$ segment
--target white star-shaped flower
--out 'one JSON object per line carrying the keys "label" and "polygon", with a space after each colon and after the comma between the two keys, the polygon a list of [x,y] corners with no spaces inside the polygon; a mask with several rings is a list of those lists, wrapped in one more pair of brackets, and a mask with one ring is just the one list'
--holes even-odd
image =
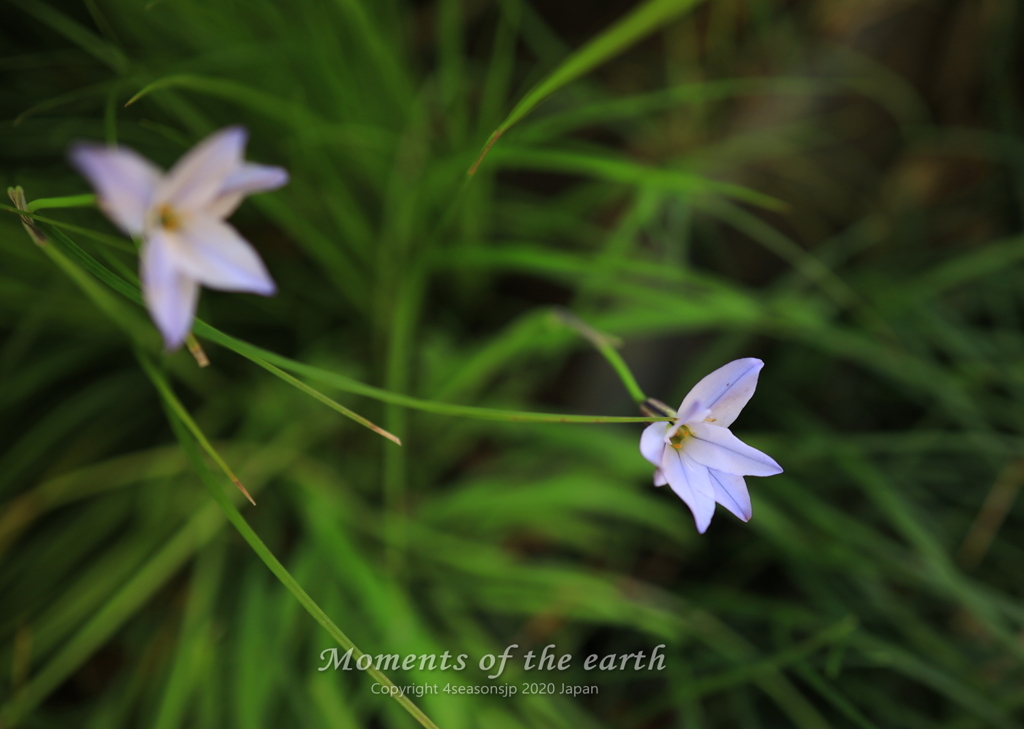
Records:
{"label": "white star-shaped flower", "polygon": [[255,249],[224,219],[233,213],[247,194],[275,189],[287,183],[289,174],[283,168],[247,163],[243,158],[248,132],[235,125],[212,134],[189,151],[166,173],[131,149],[84,143],[71,147],[70,162],[89,180],[97,193],[99,206],[118,227],[128,234],[144,239],[140,255],[140,276],[145,303],[169,350],[181,346],[192,327],[200,285],[214,289],[274,295],[276,287]]}
{"label": "white star-shaped flower", "polygon": [[769,456],[741,442],[728,428],[735,420],[754,392],[763,362],[753,357],[732,361],[704,377],[684,398],[673,422],[654,422],[644,430],[640,442],[640,453],[655,466],[654,483],[657,487],[668,484],[692,511],[698,531],[703,534],[710,523],[717,502],[744,521],[751,518],[751,503],[743,476],[768,476],[781,473],[783,469]]}

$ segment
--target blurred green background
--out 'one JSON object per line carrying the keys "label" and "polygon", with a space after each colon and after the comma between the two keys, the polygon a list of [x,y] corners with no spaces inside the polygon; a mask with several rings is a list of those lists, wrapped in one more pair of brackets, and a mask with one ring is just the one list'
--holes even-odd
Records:
{"label": "blurred green background", "polygon": [[[259,502],[242,514],[310,596],[368,654],[468,653],[465,672],[391,672],[395,683],[490,684],[474,661],[509,645],[574,654],[573,669],[537,675],[513,660],[500,680],[598,685],[597,696],[427,696],[415,701],[441,728],[1021,727],[1024,515],[1015,500],[1024,476],[1024,274],[1021,11],[1014,1],[711,0],[673,14],[592,72],[559,90],[500,138],[468,184],[464,173],[512,106],[574,52],[639,7],[628,0],[152,0],[11,0],[0,6],[0,183],[23,186],[30,199],[88,192],[64,159],[72,139],[119,141],[166,166],[204,135],[233,122],[250,128],[249,159],[288,167],[291,185],[247,201],[232,221],[264,256],[281,292],[273,299],[204,291],[199,316],[224,332],[313,366],[422,399],[523,410],[636,416],[636,408],[606,362],[551,313],[560,306],[624,342],[621,351],[648,395],[676,404],[700,377],[737,356],[763,358],[761,384],[733,431],[783,464],[783,476],[749,480],[755,517],[745,525],[720,508],[707,534],[698,537],[686,506],[667,489],[655,489],[637,446],[641,425],[545,425],[458,418],[409,410],[308,382],[404,438],[399,449],[235,353],[203,339],[213,366],[200,370],[185,350],[160,362],[179,398]],[[224,518],[180,446],[127,337],[29,237],[6,205],[0,225],[0,722],[29,727],[412,727],[415,721],[362,673],[318,670],[332,641]],[[95,209],[40,211],[109,271],[134,282],[135,250]],[[641,651],[666,643],[666,671],[583,672],[585,655]]]}

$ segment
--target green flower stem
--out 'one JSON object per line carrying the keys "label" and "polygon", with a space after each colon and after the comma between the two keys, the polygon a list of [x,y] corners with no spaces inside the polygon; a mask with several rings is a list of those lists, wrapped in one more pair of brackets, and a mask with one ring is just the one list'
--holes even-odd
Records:
{"label": "green flower stem", "polygon": [[340,413],[388,439],[400,446],[402,445],[400,438],[355,412],[323,394],[261,358],[254,356],[249,359],[281,379]]}
{"label": "green flower stem", "polygon": [[644,402],[647,398],[636,381],[631,371],[618,352],[609,344],[605,342],[597,346],[598,351],[603,355],[613,368],[620,378],[629,393],[637,404]]}
{"label": "green flower stem", "polygon": [[[181,446],[209,492],[226,517],[270,570],[316,621],[346,650],[351,649],[353,657],[357,660],[364,654],[304,590],[273,554],[238,511],[203,460],[192,438],[194,434],[182,414],[188,413],[174,394],[165,378],[154,366],[150,365],[145,369],[161,397],[168,419]],[[366,670],[378,683],[393,690],[388,692],[420,725],[429,729],[440,729],[413,702],[395,688],[394,683],[383,673],[371,664]]]}
{"label": "green flower stem", "polygon": [[[648,423],[667,419],[663,417],[601,416],[515,411],[453,404],[421,399],[375,387],[327,370],[298,362],[227,335],[197,318],[192,330],[194,334],[221,345],[243,356],[335,409],[365,424],[369,422],[301,382],[280,372],[285,370],[338,389],[403,407],[450,416],[513,422],[610,424],[608,423]],[[77,265],[63,255],[52,250],[50,246],[40,246],[85,289],[87,294],[106,294],[92,279],[85,277],[79,265],[116,291],[139,305],[144,305],[138,287],[110,271],[59,231],[51,228],[55,244],[59,244]],[[634,396],[642,394],[633,380]],[[629,373],[623,362],[623,371]],[[19,212],[14,208],[7,208],[13,212]]]}
{"label": "green flower stem", "polygon": [[37,199],[28,203],[27,209],[30,213],[40,209],[53,208],[91,207],[96,205],[97,199],[96,194],[83,194],[79,195],[51,198],[47,198]]}
{"label": "green flower stem", "polygon": [[595,329],[566,309],[555,309],[554,314],[559,321],[571,327],[592,343],[611,365],[622,381],[627,390],[635,402],[639,405],[648,399],[640,387],[628,366],[615,348],[620,343],[618,339]]}
{"label": "green flower stem", "polygon": [[366,384],[339,374],[294,361],[225,334],[198,319],[193,330],[195,334],[221,345],[249,359],[259,358],[314,381],[345,391],[413,409],[445,415],[511,422],[564,423],[646,423],[667,420],[663,417],[602,416],[515,411],[438,402],[392,392]]}

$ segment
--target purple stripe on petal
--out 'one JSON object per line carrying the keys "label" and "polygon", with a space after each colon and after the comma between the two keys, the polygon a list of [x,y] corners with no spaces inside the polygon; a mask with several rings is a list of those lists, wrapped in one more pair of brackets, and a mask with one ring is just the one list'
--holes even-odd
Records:
{"label": "purple stripe on petal", "polygon": [[724,507],[743,521],[748,521],[752,515],[752,509],[748,489],[742,476],[726,473],[713,469],[709,469],[712,484],[714,488],[715,500]]}
{"label": "purple stripe on petal", "polygon": [[698,532],[702,534],[707,530],[714,513],[715,507],[714,488],[710,478],[709,469],[693,460],[685,452],[680,451],[680,457],[692,490],[698,496],[699,502],[698,510],[691,508],[694,514]]}
{"label": "purple stripe on petal", "polygon": [[710,523],[715,507],[714,492],[707,469],[673,448],[664,448],[661,469],[671,488],[689,507],[694,517],[698,532],[703,534]]}
{"label": "purple stripe on petal", "polygon": [[771,457],[742,442],[726,428],[704,423],[692,423],[687,425],[692,435],[685,440],[684,447],[688,456],[709,468],[737,475],[769,476],[781,473],[783,469]]}
{"label": "purple stripe on petal", "polygon": [[682,402],[680,411],[684,410],[694,402],[700,400],[710,411],[710,417],[715,419],[714,424],[721,427],[730,426],[750,399],[756,387],[759,373],[763,366],[763,362],[755,358],[746,358],[731,362],[714,371],[698,382]]}

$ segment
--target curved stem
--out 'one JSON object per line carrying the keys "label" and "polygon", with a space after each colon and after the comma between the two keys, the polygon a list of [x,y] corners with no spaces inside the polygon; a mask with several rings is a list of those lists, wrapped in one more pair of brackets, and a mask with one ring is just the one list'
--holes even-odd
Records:
{"label": "curved stem", "polygon": [[566,309],[556,308],[553,313],[560,322],[572,328],[594,345],[597,350],[609,363],[618,375],[629,393],[635,402],[640,405],[646,401],[647,397],[640,387],[628,366],[616,349],[621,343],[617,337],[600,332]]}
{"label": "curved stem", "polygon": [[565,423],[648,423],[667,419],[662,417],[599,416],[518,411],[443,403],[396,393],[369,385],[336,373],[300,363],[230,336],[197,319],[193,329],[194,333],[229,349],[249,359],[258,358],[274,364],[282,369],[296,373],[314,381],[332,386],[338,389],[389,403],[423,411],[446,415],[512,422]]}
{"label": "curved stem", "polygon": [[[285,370],[342,390],[392,404],[423,411],[452,416],[512,422],[563,423],[648,423],[667,419],[658,417],[621,417],[515,411],[453,404],[426,400],[374,387],[342,375],[298,362],[227,335],[197,318],[192,329],[194,334],[219,344],[243,356],[350,417],[354,416],[348,409],[333,401],[312,391],[301,382],[279,371]],[[55,239],[79,265],[108,286],[138,305],[143,306],[141,293],[138,287],[110,271],[58,230],[52,229]],[[634,397],[643,395],[634,381],[630,390]],[[18,209],[0,205],[0,209],[8,209],[17,214]],[[89,278],[79,284],[94,287]],[[48,251],[52,257],[56,255],[63,261],[64,255]],[[621,372],[628,374],[628,369],[623,362]],[[377,431],[377,427],[371,424],[366,426]],[[37,215],[26,213],[30,217],[38,219]],[[612,350],[613,357],[618,355]]]}

